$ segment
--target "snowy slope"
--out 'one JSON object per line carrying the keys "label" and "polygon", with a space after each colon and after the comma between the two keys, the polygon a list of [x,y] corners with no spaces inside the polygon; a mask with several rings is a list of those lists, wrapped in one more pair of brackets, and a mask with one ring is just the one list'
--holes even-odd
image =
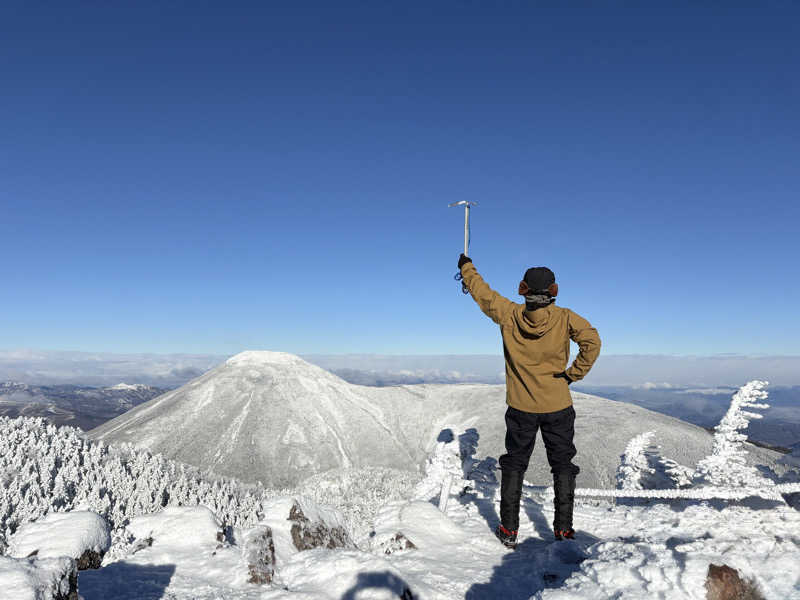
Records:
{"label": "snowy slope", "polygon": [[[617,505],[578,498],[576,505],[576,541],[552,541],[552,496],[540,488],[525,485],[520,517],[520,544],[516,551],[506,550],[491,534],[499,519],[497,514],[498,482],[473,459],[459,460],[469,435],[461,435],[448,444],[439,444],[428,465],[426,477],[408,499],[384,504],[375,522],[375,536],[357,549],[314,549],[293,553],[280,560],[271,586],[244,584],[237,548],[212,543],[213,526],[201,541],[195,521],[176,518],[183,512],[169,511],[143,519],[161,526],[166,543],[139,546],[105,563],[102,569],[80,573],[79,590],[86,600],[140,600],[145,597],[202,600],[225,598],[231,600],[387,600],[394,597],[409,600],[595,600],[599,598],[685,600],[705,600],[708,565],[729,565],[754,584],[766,600],[796,600],[800,598],[800,513],[781,503],[719,503],[659,500]],[[429,489],[437,489],[446,471],[456,479],[444,514],[425,498]],[[387,539],[399,534],[411,544],[387,544]]]}
{"label": "snowy slope", "polygon": [[335,376],[292,355],[268,352],[244,352],[184,386],[144,404],[90,432],[91,438],[111,442],[130,442],[181,461],[246,481],[260,480],[273,486],[291,485],[306,477],[337,467],[376,466],[406,468],[422,460],[419,450],[388,424],[383,406],[370,400],[361,387],[349,385]]}
{"label": "snowy slope", "polygon": [[[244,352],[182,387],[150,401],[89,432],[91,438],[111,443],[129,442],[164,456],[245,481],[260,481],[269,487],[292,486],[306,478],[333,468],[374,466],[417,470],[443,429],[463,430],[474,426],[480,437],[477,456],[498,456],[503,453],[505,388],[497,385],[425,385],[378,388],[353,385],[295,356],[276,352]],[[573,392],[577,414],[576,437],[581,487],[614,487],[616,467],[628,441],[640,432],[653,431],[663,454],[683,464],[693,465],[711,450],[712,436],[701,428],[635,406]],[[551,480],[542,445],[538,444],[526,478],[533,483],[546,484]],[[771,465],[776,455],[766,450],[755,450],[755,460]]]}

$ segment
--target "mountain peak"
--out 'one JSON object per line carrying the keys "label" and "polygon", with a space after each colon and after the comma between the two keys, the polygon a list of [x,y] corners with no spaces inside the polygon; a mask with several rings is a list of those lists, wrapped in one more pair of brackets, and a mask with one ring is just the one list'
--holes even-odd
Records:
{"label": "mountain peak", "polygon": [[270,351],[259,351],[251,350],[241,352],[230,358],[226,362],[227,365],[234,366],[252,366],[275,365],[304,364],[305,362],[300,357],[290,353]]}
{"label": "mountain peak", "polygon": [[123,382],[106,388],[110,390],[129,391],[137,391],[147,389],[148,386],[141,384],[128,384]]}

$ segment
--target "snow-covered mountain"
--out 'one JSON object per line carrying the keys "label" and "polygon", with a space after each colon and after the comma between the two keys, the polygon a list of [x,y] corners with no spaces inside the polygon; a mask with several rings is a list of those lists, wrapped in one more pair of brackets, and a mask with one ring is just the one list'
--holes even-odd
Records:
{"label": "snow-covered mountain", "polygon": [[17,382],[0,382],[0,415],[14,418],[19,416],[42,417],[57,425],[72,425],[88,430],[131,409],[138,405],[164,393],[166,389],[140,384],[130,384],[122,383],[109,387],[93,387],[70,385],[34,385]]}
{"label": "snow-covered mountain", "polygon": [[393,423],[387,403],[375,402],[357,386],[350,385],[335,376],[292,355],[268,352],[244,352],[175,391],[163,395],[89,432],[97,440],[130,442],[181,461],[247,481],[258,480],[273,486],[291,485],[309,476],[337,467],[377,466],[407,468],[422,461],[421,449],[415,441],[409,442]]}
{"label": "snow-covered mountain", "polygon": [[[91,438],[111,443],[128,442],[185,463],[245,481],[259,481],[268,486],[292,486],[309,477],[334,468],[375,466],[417,470],[442,432],[447,427],[460,431],[473,426],[479,434],[478,458],[503,454],[505,397],[504,385],[427,385],[375,388],[350,384],[292,354],[250,351],[234,356],[220,366],[176,390],[149,401],[89,432]],[[576,443],[579,453],[576,459],[582,470],[578,485],[588,487],[613,487],[619,458],[631,438],[645,431],[655,431],[662,454],[680,463],[693,465],[710,452],[713,437],[701,428],[635,406],[573,392],[577,414]],[[551,480],[543,448],[538,444],[526,478],[533,483],[548,484]],[[767,450],[751,449],[751,460],[771,465],[777,455]]]}

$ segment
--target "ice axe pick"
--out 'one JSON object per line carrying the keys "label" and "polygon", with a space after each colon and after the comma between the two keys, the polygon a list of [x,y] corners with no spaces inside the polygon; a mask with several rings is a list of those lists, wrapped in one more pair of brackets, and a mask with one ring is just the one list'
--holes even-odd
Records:
{"label": "ice axe pick", "polygon": [[[470,233],[469,219],[470,213],[470,208],[477,205],[477,202],[472,202],[463,200],[461,201],[449,204],[449,207],[453,207],[464,206],[465,211],[464,232],[464,255],[468,256],[469,249]],[[465,284],[462,281],[462,293],[467,294],[468,290]],[[463,280],[460,272],[454,277],[458,281]]]}

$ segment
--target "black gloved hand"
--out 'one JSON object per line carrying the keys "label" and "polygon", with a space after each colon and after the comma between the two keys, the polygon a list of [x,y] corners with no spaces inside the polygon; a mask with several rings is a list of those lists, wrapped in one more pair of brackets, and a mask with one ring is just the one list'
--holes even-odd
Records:
{"label": "black gloved hand", "polygon": [[462,253],[459,258],[458,265],[459,271],[463,266],[463,265],[468,263],[472,263],[472,259]]}
{"label": "black gloved hand", "polygon": [[566,380],[568,385],[574,382],[573,381],[565,372],[560,372],[562,373],[558,373],[553,376],[555,378],[561,378]]}

